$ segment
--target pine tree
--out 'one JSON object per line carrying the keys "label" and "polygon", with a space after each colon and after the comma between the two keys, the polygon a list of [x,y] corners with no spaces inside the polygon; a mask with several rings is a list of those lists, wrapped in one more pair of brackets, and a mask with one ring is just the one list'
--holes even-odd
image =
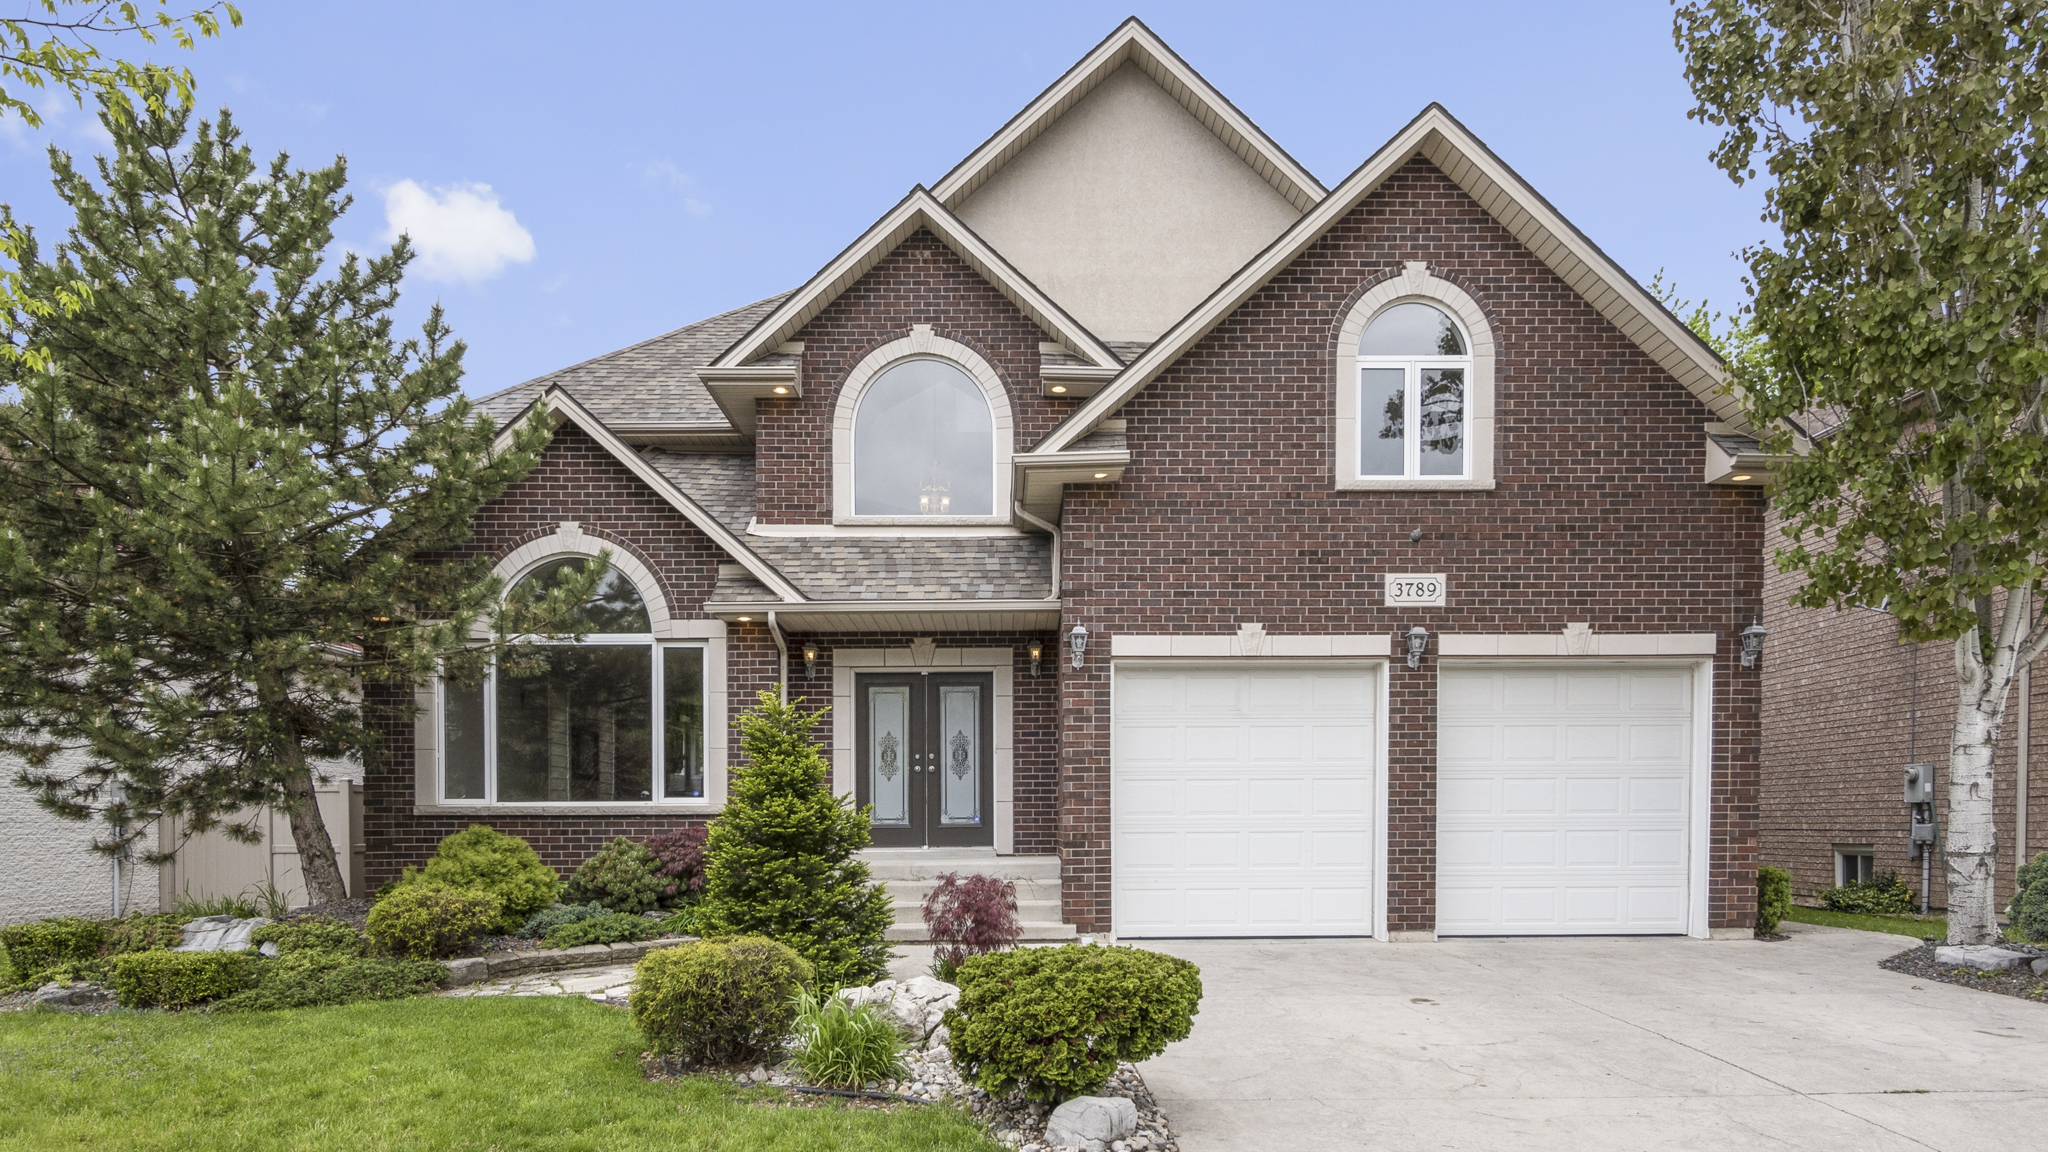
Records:
{"label": "pine tree", "polygon": [[[15,251],[22,294],[47,306],[0,311],[14,355],[0,357],[0,749],[26,758],[18,780],[54,813],[83,820],[97,812],[129,832],[100,839],[101,850],[119,853],[161,813],[176,813],[193,832],[251,805],[275,805],[288,813],[312,899],[341,899],[344,887],[313,797],[316,758],[377,762],[380,722],[362,706],[366,687],[414,685],[459,652],[500,591],[481,562],[416,562],[462,541],[474,512],[532,466],[547,437],[537,418],[494,452],[497,429],[458,394],[462,353],[436,308],[416,339],[395,340],[390,315],[410,250],[404,241],[370,260],[347,256],[323,279],[334,222],[347,208],[344,164],[295,171],[283,155],[260,170],[226,112],[188,135],[190,104],[105,95],[100,116],[114,142],[91,180],[52,148],[53,183],[77,221],[48,260],[3,206],[0,227],[24,242]],[[51,304],[79,283],[89,294],[77,310]]]}
{"label": "pine tree", "polygon": [[884,976],[890,952],[884,936],[893,919],[887,890],[870,882],[868,867],[856,854],[870,843],[870,816],[831,791],[827,765],[811,732],[829,709],[804,712],[801,699],[784,703],[774,691],[762,691],[757,706],[741,716],[742,750],[750,764],[731,773],[725,810],[711,826],[707,848],[707,894],[698,920],[707,933],[769,935],[812,962],[823,985],[841,987],[869,983]]}

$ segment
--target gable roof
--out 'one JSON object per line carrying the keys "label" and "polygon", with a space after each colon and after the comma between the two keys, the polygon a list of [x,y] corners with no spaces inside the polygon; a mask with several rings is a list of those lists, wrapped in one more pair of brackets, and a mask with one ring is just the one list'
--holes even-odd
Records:
{"label": "gable roof", "polygon": [[1123,363],[1096,338],[920,185],[801,287],[783,300],[710,364],[716,368],[740,367],[779,348],[899,245],[920,229],[928,230],[1064,347],[1099,367],[1120,367]]}
{"label": "gable roof", "polygon": [[475,408],[492,416],[502,426],[508,425],[551,386],[573,389],[581,405],[615,432],[629,435],[642,430],[729,431],[730,424],[696,373],[790,295],[785,292],[495,392],[475,401]]}
{"label": "gable roof", "polygon": [[1306,211],[1326,194],[1322,184],[1133,15],[936,184],[932,193],[949,209],[956,207],[1125,62],[1135,64],[1300,211]]}
{"label": "gable roof", "polygon": [[1583,298],[1721,418],[1741,429],[1749,426],[1738,396],[1727,391],[1728,372],[1717,354],[1439,104],[1430,105],[1268,247],[1208,297],[1034,447],[1035,454],[1065,450],[1093,430],[1342,219],[1412,157],[1423,156],[1457,184]]}

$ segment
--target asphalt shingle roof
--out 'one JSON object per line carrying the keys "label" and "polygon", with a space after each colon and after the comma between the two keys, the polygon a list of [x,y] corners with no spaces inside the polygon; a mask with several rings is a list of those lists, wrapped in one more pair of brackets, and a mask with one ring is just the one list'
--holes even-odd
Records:
{"label": "asphalt shingle roof", "polygon": [[728,528],[743,534],[755,513],[755,462],[753,457],[744,455],[674,452],[656,448],[644,451],[642,455],[655,469],[674,482]]}
{"label": "asphalt shingle roof", "polygon": [[789,538],[749,536],[748,545],[792,581],[809,598],[825,600],[1002,600],[1045,598],[1051,591],[1050,539],[1026,535],[964,538]]}

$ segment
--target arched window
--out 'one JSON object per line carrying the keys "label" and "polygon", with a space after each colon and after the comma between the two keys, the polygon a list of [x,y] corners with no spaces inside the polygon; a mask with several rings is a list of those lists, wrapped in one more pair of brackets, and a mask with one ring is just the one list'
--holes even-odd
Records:
{"label": "arched window", "polygon": [[[450,679],[443,684],[444,800],[508,803],[598,803],[701,799],[705,794],[703,701],[705,650],[699,645],[655,642],[647,604],[635,582],[616,565],[586,601],[577,628],[585,633],[581,642],[542,641],[518,646],[490,668],[482,682],[468,685]],[[543,595],[564,572],[582,572],[589,558],[577,555],[545,560],[515,581],[510,596]]]}
{"label": "arched window", "polygon": [[1412,300],[1393,304],[1375,315],[1362,334],[1357,351],[1359,399],[1358,475],[1362,477],[1461,478],[1470,477],[1468,394],[1473,359],[1467,337],[1449,314],[1431,304]]}
{"label": "arched window", "polygon": [[995,420],[981,386],[961,368],[945,360],[919,356],[893,364],[875,377],[860,395],[853,428],[854,514],[860,516],[989,516],[995,514]]}

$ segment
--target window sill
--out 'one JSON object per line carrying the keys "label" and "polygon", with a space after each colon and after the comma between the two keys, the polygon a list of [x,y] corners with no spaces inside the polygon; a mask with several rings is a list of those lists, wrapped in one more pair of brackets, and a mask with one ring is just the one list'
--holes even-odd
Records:
{"label": "window sill", "polygon": [[834,526],[1008,526],[1011,522],[1007,517],[988,515],[962,516],[932,515],[910,516],[843,516],[834,518]]}
{"label": "window sill", "polygon": [[1475,479],[1414,477],[1371,477],[1337,481],[1336,490],[1363,491],[1490,491],[1495,489],[1497,483],[1492,479]]}
{"label": "window sill", "polygon": [[551,816],[564,815],[628,815],[661,816],[711,812],[715,810],[710,801],[701,799],[650,802],[474,803],[458,802],[416,803],[412,811],[416,815],[471,815],[484,814],[504,816],[517,815]]}

